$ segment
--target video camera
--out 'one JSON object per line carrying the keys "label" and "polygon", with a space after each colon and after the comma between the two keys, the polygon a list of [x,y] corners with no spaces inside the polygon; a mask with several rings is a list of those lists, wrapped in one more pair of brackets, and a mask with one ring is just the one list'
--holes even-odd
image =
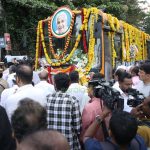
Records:
{"label": "video camera", "polygon": [[135,107],[139,105],[143,102],[145,98],[144,95],[135,89],[129,88],[131,89],[128,89],[127,93],[128,91],[128,97],[129,97],[127,102],[127,106],[128,105],[131,107]]}
{"label": "video camera", "polygon": [[121,97],[120,92],[112,88],[109,82],[107,82],[103,79],[99,80],[97,80],[89,81],[89,87],[91,84],[94,88],[94,96],[103,100],[104,104],[110,109],[113,110],[117,110],[115,109],[123,110],[124,106],[124,99]]}

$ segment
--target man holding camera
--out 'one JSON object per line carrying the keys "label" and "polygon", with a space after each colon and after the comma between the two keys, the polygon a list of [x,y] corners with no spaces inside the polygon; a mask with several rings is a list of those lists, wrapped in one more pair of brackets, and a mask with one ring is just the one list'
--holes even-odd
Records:
{"label": "man holding camera", "polygon": [[121,95],[124,100],[124,111],[130,112],[132,108],[133,107],[129,107],[127,104],[128,98],[128,91],[132,86],[132,77],[129,73],[125,72],[122,72],[118,78],[119,86],[114,87],[115,89],[119,91]]}
{"label": "man holding camera", "polygon": [[150,96],[148,97],[147,97],[141,105],[139,105],[136,107],[132,109],[131,114],[137,117],[139,121],[138,131],[137,131],[139,135],[141,135],[144,139],[148,147],[150,147]]}
{"label": "man holding camera", "polygon": [[123,111],[114,111],[112,114],[112,116],[109,123],[109,137],[103,142],[101,142],[93,138],[98,128],[100,128],[103,121],[108,114],[111,113],[111,110],[106,107],[104,107],[102,114],[98,115],[95,119],[95,120],[86,131],[84,135],[84,142],[85,150],[108,150],[121,149],[140,150],[145,150],[147,149],[144,141],[140,136],[136,135],[137,131],[137,123],[136,118],[127,112]]}

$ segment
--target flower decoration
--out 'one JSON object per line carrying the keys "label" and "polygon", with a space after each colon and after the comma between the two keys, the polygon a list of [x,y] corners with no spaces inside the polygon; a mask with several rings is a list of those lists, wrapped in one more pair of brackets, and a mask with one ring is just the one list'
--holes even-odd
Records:
{"label": "flower decoration", "polygon": [[48,22],[48,26],[49,40],[50,44],[49,42],[50,50],[55,59],[59,60],[63,58],[65,55],[67,51],[69,44],[72,32],[74,24],[74,22],[75,14],[73,13],[70,27],[70,31],[67,37],[67,40],[65,44],[65,47],[62,54],[60,55],[58,55],[56,54],[54,49],[53,48],[52,36],[51,25],[51,18]]}

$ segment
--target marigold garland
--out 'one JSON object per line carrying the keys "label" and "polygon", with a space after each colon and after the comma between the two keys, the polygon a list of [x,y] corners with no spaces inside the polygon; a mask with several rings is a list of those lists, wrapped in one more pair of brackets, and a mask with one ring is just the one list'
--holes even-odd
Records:
{"label": "marigold garland", "polygon": [[[126,58],[124,55],[122,59],[124,61],[130,62],[133,61],[137,61],[142,60],[147,58],[147,54],[146,47],[145,48],[146,43],[145,43],[148,38],[144,32],[139,30],[136,28],[122,21],[124,34],[124,40],[122,45],[125,45],[126,54]],[[130,47],[131,45],[135,45],[139,51],[135,52],[135,58],[130,58]]]}
{"label": "marigold garland", "polygon": [[[87,43],[86,38],[86,31],[85,28],[82,32],[83,42],[84,53],[87,53],[88,51]],[[88,10],[83,8],[82,11],[81,15],[82,19],[82,24],[83,24],[87,11]]]}
{"label": "marigold garland", "polygon": [[94,52],[95,44],[94,29],[94,25],[97,20],[98,16],[97,18],[98,14],[98,9],[96,8],[91,8],[91,16],[90,29],[90,33],[89,44],[88,59],[88,63],[84,69],[85,69],[85,70],[87,74],[90,70],[92,66],[94,59],[94,54],[95,50]]}
{"label": "marigold garland", "polygon": [[[64,64],[69,61],[77,48],[81,38],[81,34],[79,33],[76,40],[74,47],[71,52],[64,60],[55,62],[52,62],[49,56],[48,55],[44,39],[44,37],[42,25],[42,21],[40,21],[40,34],[43,47],[46,59],[47,59],[48,63],[52,66],[59,66],[63,64]],[[83,23],[80,29],[81,30],[85,29],[84,28],[84,24]]]}
{"label": "marigold garland", "polygon": [[[37,30],[36,55],[36,60],[35,65],[36,69],[38,65],[39,49],[39,45],[40,41],[41,41],[44,51],[45,56],[48,62],[51,66],[59,66],[68,62],[69,61],[76,50],[81,39],[81,30],[86,30],[84,31],[90,30],[89,44],[88,47],[89,47],[88,54],[88,62],[84,68],[84,70],[87,74],[90,69],[91,69],[94,59],[94,49],[95,45],[94,30],[94,24],[97,20],[98,16],[98,11],[100,11],[96,8],[91,8],[89,9],[84,9],[83,15],[84,19],[78,35],[74,46],[69,55],[65,57],[66,50],[69,43],[67,42],[65,46],[64,51],[61,55],[58,55],[52,52],[52,43],[50,43],[50,46],[51,52],[56,60],[58,61],[54,62],[53,62],[47,51],[44,39],[43,27],[42,26],[42,22],[41,20],[38,24]],[[128,24],[122,21],[120,21],[120,23],[117,18],[114,17],[109,14],[107,14],[107,20],[109,24],[112,31],[114,31],[114,32],[111,36],[112,59],[112,61],[113,67],[115,64],[115,58],[117,57],[116,54],[114,47],[114,42],[113,38],[115,34],[115,32],[121,31],[123,32],[122,37],[122,48],[123,52],[122,59],[123,62],[138,61],[138,60],[147,59],[146,42],[150,37],[149,35]],[[136,47],[138,48],[138,52],[136,54],[135,58],[130,58],[131,54],[131,52],[130,48],[132,44],[137,46]],[[91,18],[90,23],[88,27],[88,22],[89,18]],[[86,37],[87,36],[85,36],[84,41]],[[70,41],[70,40],[71,39],[67,40],[68,41]],[[64,58],[61,60],[59,59]],[[122,22],[122,26],[121,23],[121,22]]]}
{"label": "marigold garland", "polygon": [[52,67],[51,72],[55,72],[68,73],[76,69],[75,68],[74,66],[68,66],[70,67],[63,69],[65,68],[61,68],[53,69]]}
{"label": "marigold garland", "polygon": [[109,32],[109,37],[111,40],[111,47],[112,59],[112,63],[113,69],[115,66],[115,61],[117,57],[116,51],[114,45],[114,39],[115,33],[113,32]]}
{"label": "marigold garland", "polygon": [[38,62],[39,54],[38,56],[39,52],[39,43],[40,39],[39,41],[40,37],[39,35],[40,31],[39,29],[40,23],[38,23],[37,32],[36,46],[36,53],[35,66],[35,70],[37,70],[38,66]]}
{"label": "marigold garland", "polygon": [[62,54],[60,55],[58,55],[56,54],[54,49],[53,48],[52,36],[51,27],[51,18],[48,22],[48,27],[49,41],[50,50],[55,59],[59,60],[63,58],[67,51],[69,45],[72,32],[74,23],[75,15],[73,12],[72,16],[71,25],[70,26],[70,30],[68,34],[67,39],[65,46],[65,47]]}
{"label": "marigold garland", "polygon": [[[44,39],[44,35],[42,25],[42,21],[38,22],[40,23],[40,34],[43,47],[44,51],[44,52],[46,59],[51,66],[59,66],[63,64],[64,64],[69,61],[77,48],[81,38],[81,35],[79,31],[79,33],[76,39],[76,41],[74,47],[70,53],[64,60],[55,62],[52,62],[49,56],[48,55]],[[80,28],[80,32],[81,31],[84,30],[86,23],[87,25],[89,15],[90,13],[90,12],[89,10],[85,17],[85,19],[83,23]]]}

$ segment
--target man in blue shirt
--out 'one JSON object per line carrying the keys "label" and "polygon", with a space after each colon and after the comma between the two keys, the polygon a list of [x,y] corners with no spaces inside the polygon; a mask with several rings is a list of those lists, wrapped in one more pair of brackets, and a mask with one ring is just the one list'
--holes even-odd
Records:
{"label": "man in blue shirt", "polygon": [[105,117],[111,112],[108,108],[105,107],[103,112],[101,115],[97,116],[95,122],[92,123],[85,133],[84,138],[84,142],[85,150],[115,150],[124,149],[129,150],[127,149],[134,150],[144,150],[148,149],[146,148],[144,140],[139,136],[136,136],[137,130],[137,123],[136,118],[135,118],[130,114],[128,112],[122,111],[116,111],[112,113],[112,116],[109,123],[109,129],[110,127],[109,134],[109,138],[105,139],[107,140],[103,142],[98,141],[93,138],[97,130],[100,126]]}

